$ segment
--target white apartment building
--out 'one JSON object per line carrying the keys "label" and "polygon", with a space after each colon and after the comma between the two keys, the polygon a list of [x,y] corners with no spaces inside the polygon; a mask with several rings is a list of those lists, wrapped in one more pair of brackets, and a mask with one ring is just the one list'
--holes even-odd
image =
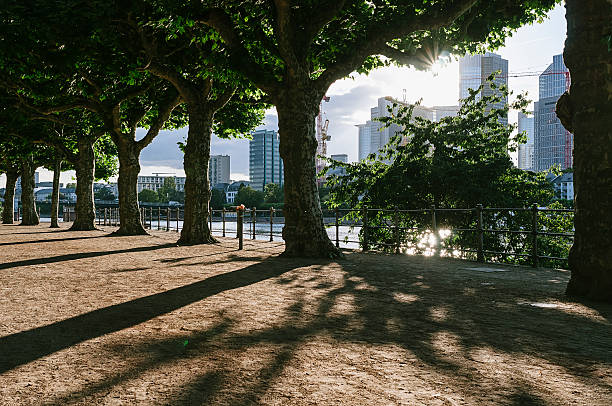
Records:
{"label": "white apartment building", "polygon": [[163,176],[153,175],[151,176],[138,176],[137,187],[138,193],[145,189],[156,191],[162,187],[166,178],[173,178],[175,183],[176,191],[184,191],[185,181],[186,177],[167,176]]}

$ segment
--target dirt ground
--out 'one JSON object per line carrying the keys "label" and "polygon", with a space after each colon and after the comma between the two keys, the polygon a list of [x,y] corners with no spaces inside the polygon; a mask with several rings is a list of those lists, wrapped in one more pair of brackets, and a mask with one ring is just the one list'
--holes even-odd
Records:
{"label": "dirt ground", "polygon": [[244,251],[237,251],[237,240],[227,238],[212,246],[176,247],[176,232],[154,232],[148,237],[106,237],[112,228],[91,232],[52,231],[45,226],[27,227],[0,225],[0,405],[251,405],[612,405],[612,305],[573,302],[562,296],[569,274],[565,271],[479,264],[457,260],[347,252],[345,261],[328,262],[278,258],[282,244],[246,241]]}

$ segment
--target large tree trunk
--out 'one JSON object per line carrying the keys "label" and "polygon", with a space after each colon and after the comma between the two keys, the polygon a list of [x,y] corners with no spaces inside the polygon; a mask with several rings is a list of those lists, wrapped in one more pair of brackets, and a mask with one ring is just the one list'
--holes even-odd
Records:
{"label": "large tree trunk", "polygon": [[95,168],[95,156],[92,142],[86,139],[80,138],[77,143],[78,149],[78,156],[77,160],[74,164],[76,172],[77,183],[76,188],[76,192],[77,198],[75,212],[75,221],[69,230],[76,231],[86,231],[95,230],[95,208],[93,194],[93,188]]}
{"label": "large tree trunk", "polygon": [[569,263],[572,274],[567,289],[568,295],[600,300],[612,301],[612,130],[610,123],[612,115],[612,17],[612,2],[605,0],[566,0],[568,33],[564,54],[565,62],[571,73],[572,84],[569,95],[563,99],[570,117],[563,120],[574,134],[574,183],[576,199],[575,232],[575,241],[570,253]]}
{"label": "large tree trunk", "polygon": [[140,170],[139,157],[140,151],[134,142],[126,141],[121,141],[117,146],[118,150],[119,166],[118,188],[119,200],[120,228],[113,233],[116,235],[145,235],[147,234],[141,222],[140,215],[137,188],[137,183]]}
{"label": "large tree trunk", "polygon": [[62,159],[59,157],[57,157],[54,164],[53,183],[52,197],[51,206],[51,223],[50,228],[59,228],[58,219],[59,206],[60,184],[60,179]]}
{"label": "large tree trunk", "polygon": [[320,97],[316,95],[310,95],[310,89],[288,86],[275,102],[279,118],[280,152],[284,168],[284,189],[285,201],[283,212],[285,219],[285,224],[282,234],[286,244],[284,255],[291,256],[322,258],[336,258],[341,256],[340,251],[331,242],[324,226],[316,180],[315,156],[317,149],[317,142],[315,132],[315,118],[318,112]]}
{"label": "large tree trunk", "polygon": [[217,242],[212,236],[208,225],[207,218],[209,212],[210,186],[208,175],[208,169],[210,154],[210,143],[211,139],[213,114],[201,105],[189,104],[189,127],[184,159],[184,169],[186,174],[185,187],[185,197],[184,220],[180,238],[177,243],[187,245],[212,243]]}
{"label": "large tree trunk", "polygon": [[14,211],[15,213],[14,202],[15,188],[17,179],[19,176],[19,171],[16,169],[8,169],[6,172],[6,183],[2,215],[2,224],[14,224]]}
{"label": "large tree trunk", "polygon": [[39,225],[39,219],[36,208],[34,192],[35,184],[35,173],[36,167],[31,156],[22,160],[21,173],[21,191],[22,213],[22,221],[19,225]]}

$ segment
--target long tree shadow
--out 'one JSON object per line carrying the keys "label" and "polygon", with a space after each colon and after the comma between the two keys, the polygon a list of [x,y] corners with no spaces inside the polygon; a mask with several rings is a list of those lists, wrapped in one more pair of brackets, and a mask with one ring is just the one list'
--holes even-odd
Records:
{"label": "long tree shadow", "polygon": [[[215,276],[184,286],[93,311],[65,320],[0,338],[0,373],[69,347],[87,340],[130,327],[225,291],[247,286],[279,275],[293,269],[292,263],[275,257],[266,261],[237,270]],[[269,266],[271,262],[275,262],[275,266]]]}
{"label": "long tree shadow", "polygon": [[20,245],[27,244],[49,243],[58,242],[63,242],[67,241],[80,240],[98,238],[103,238],[103,236],[95,235],[97,236],[87,236],[75,237],[59,238],[43,239],[26,241],[6,242],[0,243],[0,246]]}
{"label": "long tree shadow", "polygon": [[[206,370],[195,374],[166,404],[181,405],[214,403],[215,396],[224,396],[223,403],[232,405],[257,404],[283,373],[301,345],[315,337],[329,337],[341,345],[345,343],[369,346],[398,346],[418,359],[424,369],[451,380],[472,383],[471,390],[482,392],[483,404],[547,404],[546,393],[524,378],[482,384],[482,375],[472,363],[479,351],[485,350],[513,358],[524,357],[559,367],[577,381],[612,394],[612,387],[592,371],[596,364],[612,369],[612,349],[609,343],[612,330],[609,320],[612,306],[599,304],[588,305],[600,318],[590,318],[558,308],[531,306],[539,302],[568,301],[562,297],[559,283],[566,276],[550,270],[522,271],[540,279],[536,287],[512,280],[511,273],[485,274],[459,268],[447,273],[442,272],[444,260],[397,257],[392,266],[382,266],[379,255],[347,254],[347,260],[337,264],[339,270],[331,272],[323,264],[305,277],[291,270],[311,263],[271,258],[257,264],[178,288],[95,311],[50,325],[5,337],[0,339],[0,356],[12,354],[0,360],[0,373],[88,339],[129,327],[219,293],[272,278],[294,301],[266,328],[235,333],[229,328],[240,321],[224,319],[213,328],[178,337],[195,343],[192,349],[175,348],[177,338],[145,341],[140,346],[150,356],[148,360],[53,402],[58,405],[69,399],[83,399],[114,387],[186,355],[197,357],[213,352],[241,354],[261,345],[277,348],[271,357],[257,360],[258,372],[245,378],[223,361],[207,364]],[[436,343],[441,334],[454,337],[452,358]],[[350,311],[335,312],[348,296],[352,299]],[[452,389],[459,393],[467,387],[456,386]]]}
{"label": "long tree shadow", "polygon": [[82,252],[71,254],[60,255],[51,257],[38,258],[9,262],[0,264],[0,269],[7,269],[16,267],[36,265],[47,264],[95,257],[118,254],[127,253],[144,252],[173,247],[177,244],[169,243],[151,246],[138,247],[116,250],[99,251],[89,252]]}

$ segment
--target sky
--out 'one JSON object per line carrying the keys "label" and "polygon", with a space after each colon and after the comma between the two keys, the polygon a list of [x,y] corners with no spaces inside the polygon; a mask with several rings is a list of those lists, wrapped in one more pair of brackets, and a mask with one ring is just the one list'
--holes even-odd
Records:
{"label": "sky", "polygon": [[[350,161],[356,161],[358,152],[358,131],[356,125],[363,123],[370,118],[370,108],[375,106],[378,97],[391,96],[401,100],[405,88],[408,103],[422,99],[423,106],[446,105],[458,105],[459,90],[459,67],[456,59],[443,66],[437,66],[433,71],[423,72],[405,67],[390,67],[378,69],[367,75],[357,75],[338,81],[331,86],[327,93],[331,100],[323,105],[324,116],[330,121],[328,132],[332,137],[328,145],[328,154],[348,154]],[[533,77],[509,78],[509,89],[515,93],[527,92],[532,101],[538,98],[538,73],[542,72],[552,61],[553,55],[562,54],[566,33],[565,8],[559,4],[543,22],[523,27],[507,39],[504,47],[493,51],[508,59],[510,76],[518,72],[535,72]],[[184,176],[182,165],[182,155],[177,143],[186,139],[187,127],[176,131],[162,131],[150,145],[141,152],[141,175],[163,173]],[[248,180],[248,139],[223,140],[213,136],[211,147],[211,155],[223,154],[231,157],[231,179],[236,180]],[[278,120],[275,109],[266,112],[265,123],[257,129],[278,129]],[[50,171],[39,169],[41,181],[50,181],[53,175]],[[62,183],[71,182],[74,177],[74,172],[69,171],[62,174]],[[510,111],[509,122],[516,122],[518,113]],[[2,176],[0,185],[5,184]]]}

